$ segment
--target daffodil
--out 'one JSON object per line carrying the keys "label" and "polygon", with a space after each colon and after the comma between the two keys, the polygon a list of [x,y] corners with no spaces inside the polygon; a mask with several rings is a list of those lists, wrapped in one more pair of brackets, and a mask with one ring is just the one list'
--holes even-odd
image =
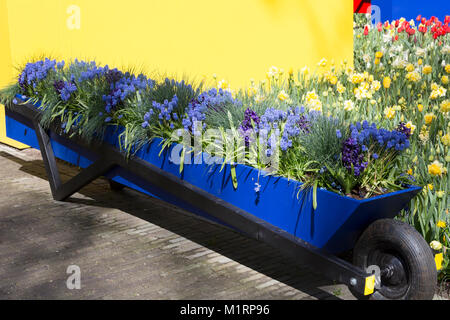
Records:
{"label": "daffodil", "polygon": [[343,93],[345,92],[345,87],[339,82],[338,81],[337,86],[336,88],[338,92],[342,94]]}
{"label": "daffodil", "polygon": [[430,175],[435,176],[441,176],[444,172],[444,168],[442,163],[441,163],[437,160],[434,161],[434,162],[429,165],[428,166],[428,171]]}
{"label": "daffodil", "polygon": [[325,67],[327,64],[327,60],[324,58],[322,58],[318,63],[317,65],[321,67]]}
{"label": "daffodil", "polygon": [[440,105],[440,110],[443,114],[444,113],[450,112],[450,100],[444,100]]}
{"label": "daffodil", "polygon": [[444,228],[446,227],[446,223],[445,221],[439,220],[436,224],[436,226],[440,228]]}
{"label": "daffodil", "polygon": [[422,70],[422,73],[425,74],[431,74],[432,72],[432,67],[429,65],[425,65]]}
{"label": "daffodil", "polygon": [[446,64],[445,67],[445,71],[448,73],[450,73],[450,64]]}
{"label": "daffodil", "polygon": [[430,243],[430,247],[434,250],[438,251],[442,249],[443,245],[438,241],[435,240]]}
{"label": "daffodil", "polygon": [[413,134],[416,128],[417,127],[413,124],[412,123],[411,121],[410,121],[406,123],[405,126],[410,129],[411,133],[412,134]]}
{"label": "daffodil", "polygon": [[277,96],[280,101],[286,101],[289,97],[289,95],[283,90],[277,95],[279,96]]}
{"label": "daffodil", "polygon": [[386,109],[385,107],[384,113],[386,118],[390,120],[392,120],[395,116],[396,111],[395,111],[393,107],[387,107]]}
{"label": "daffodil", "polygon": [[438,191],[437,190],[436,195],[438,198],[443,198],[446,193],[447,192],[440,190],[442,191]]}
{"label": "daffodil", "polygon": [[441,140],[444,145],[445,146],[449,146],[450,144],[450,135],[448,132],[447,134],[442,136],[441,139]]}
{"label": "daffodil", "polygon": [[354,105],[353,101],[349,100],[346,100],[344,103],[344,110],[347,111],[352,111],[354,109]]}

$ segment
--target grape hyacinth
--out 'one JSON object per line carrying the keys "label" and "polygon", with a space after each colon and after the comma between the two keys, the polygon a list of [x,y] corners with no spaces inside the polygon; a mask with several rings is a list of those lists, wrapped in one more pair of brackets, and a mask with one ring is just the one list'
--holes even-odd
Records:
{"label": "grape hyacinth", "polygon": [[239,131],[244,138],[246,148],[247,147],[248,147],[250,143],[250,136],[253,131],[254,127],[252,126],[258,127],[260,120],[259,116],[254,111],[249,108],[247,108],[244,114],[244,119],[239,129]]}
{"label": "grape hyacinth", "polygon": [[62,101],[67,102],[70,98],[72,93],[73,93],[78,90],[77,89],[76,85],[73,83],[67,82],[61,81],[63,80],[59,80],[54,82],[54,87],[57,92],[60,96],[62,100]]}
{"label": "grape hyacinth", "polygon": [[361,148],[356,139],[352,137],[350,137],[343,142],[342,153],[342,161],[345,168],[351,171],[353,167],[355,177],[356,176],[359,176],[364,170],[367,166],[367,162],[363,162],[364,156],[361,152]]}
{"label": "grape hyacinth", "polygon": [[145,76],[141,75],[137,77],[128,73],[124,74],[116,70],[111,70],[106,73],[107,80],[110,84],[111,92],[107,95],[103,95],[103,99],[106,103],[105,109],[108,114],[112,112],[119,105],[138,90],[143,90],[147,88],[148,85],[153,86],[153,82],[148,80]]}
{"label": "grape hyacinth", "polygon": [[410,144],[408,133],[410,131],[399,129],[404,131],[402,132],[398,129],[391,131],[387,130],[383,128],[378,129],[374,123],[369,126],[368,122],[364,121],[363,123],[356,123],[356,125],[350,125],[351,136],[356,139],[359,144],[362,145],[369,143],[373,141],[377,142],[378,146],[388,151],[393,149],[396,151],[400,152],[407,148],[409,148]]}
{"label": "grape hyacinth", "polygon": [[151,118],[157,111],[158,118],[161,124],[164,121],[169,122],[169,127],[172,128],[174,127],[173,121],[177,121],[179,118],[177,113],[173,112],[174,108],[178,105],[178,98],[175,94],[170,102],[166,98],[163,103],[159,103],[155,101],[152,102],[152,108],[144,116],[144,122],[142,123],[142,127],[145,128],[149,127]]}
{"label": "grape hyacinth", "polygon": [[31,85],[33,89],[36,89],[37,82],[44,80],[47,76],[50,71],[55,71],[56,61],[47,58],[43,61],[38,61],[34,63],[27,63],[25,68],[19,76],[19,84],[23,91],[24,90]]}
{"label": "grape hyacinth", "polygon": [[206,92],[201,93],[197,98],[192,100],[189,104],[187,110],[187,116],[183,116],[182,123],[184,129],[192,132],[196,135],[200,133],[206,126],[206,124],[203,124],[203,128],[196,128],[196,122],[204,121],[206,117],[206,112],[211,109],[213,110],[220,111],[223,106],[228,103],[232,103],[235,104],[239,102],[234,99],[229,91],[226,91],[222,89],[218,90],[214,88]]}

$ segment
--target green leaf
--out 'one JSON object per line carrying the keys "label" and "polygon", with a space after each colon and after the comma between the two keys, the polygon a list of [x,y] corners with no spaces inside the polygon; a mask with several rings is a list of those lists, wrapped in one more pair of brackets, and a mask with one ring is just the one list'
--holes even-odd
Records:
{"label": "green leaf", "polygon": [[181,154],[180,164],[179,173],[181,174],[183,172],[184,164],[185,151],[185,147],[183,146]]}
{"label": "green leaf", "polygon": [[230,172],[231,170],[231,175],[234,189],[237,189],[238,185],[238,183],[236,173],[236,167],[235,165],[231,165]]}
{"label": "green leaf", "polygon": [[313,209],[316,210],[317,208],[317,192],[318,182],[317,178],[314,182],[313,189]]}

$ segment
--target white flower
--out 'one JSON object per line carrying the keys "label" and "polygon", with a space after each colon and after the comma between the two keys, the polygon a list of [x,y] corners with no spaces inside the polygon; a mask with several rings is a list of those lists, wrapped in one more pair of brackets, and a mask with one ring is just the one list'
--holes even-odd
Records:
{"label": "white flower", "polygon": [[416,55],[419,57],[421,57],[425,56],[426,52],[426,49],[425,49],[418,47],[416,50]]}
{"label": "white flower", "polygon": [[344,110],[346,111],[350,111],[354,109],[354,103],[350,100],[346,100],[344,103]]}
{"label": "white flower", "polygon": [[430,245],[431,248],[437,251],[442,249],[442,244],[438,241],[435,240],[431,242]]}

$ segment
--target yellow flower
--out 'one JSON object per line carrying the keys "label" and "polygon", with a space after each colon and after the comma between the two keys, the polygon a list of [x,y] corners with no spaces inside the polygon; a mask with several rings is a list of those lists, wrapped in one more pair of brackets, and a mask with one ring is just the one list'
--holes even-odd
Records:
{"label": "yellow flower", "polygon": [[321,67],[325,67],[327,64],[327,60],[324,58],[322,58],[318,63],[317,65]]}
{"label": "yellow flower", "polygon": [[448,76],[442,76],[441,81],[442,83],[446,85],[447,84],[449,83],[449,79]]}
{"label": "yellow flower", "polygon": [[413,175],[413,171],[410,167],[410,169],[408,169],[407,174],[409,175]]}
{"label": "yellow flower", "polygon": [[443,114],[444,113],[450,112],[450,100],[444,100],[440,105],[440,110]]}
{"label": "yellow flower", "polygon": [[257,92],[256,88],[254,87],[250,87],[247,89],[247,93],[249,97],[253,97]]}
{"label": "yellow flower", "polygon": [[257,94],[259,95],[256,95],[254,99],[255,99],[255,102],[259,103],[263,101],[264,101],[265,97],[261,95]]}
{"label": "yellow flower", "polygon": [[418,65],[422,65],[423,64],[423,60],[421,59],[418,60]]}
{"label": "yellow flower", "polygon": [[444,191],[438,191],[437,190],[436,195],[438,198],[443,198],[446,192]]}
{"label": "yellow flower", "polygon": [[377,81],[373,81],[371,85],[371,89],[374,91],[378,91],[381,87],[381,83],[380,82],[376,80]]}
{"label": "yellow flower", "polygon": [[411,71],[413,72],[408,72],[406,76],[406,79],[412,82],[418,82],[421,78],[420,74],[416,71]]}
{"label": "yellow flower", "polygon": [[422,112],[424,106],[422,104],[418,104],[417,109],[418,107],[419,112]]}
{"label": "yellow flower", "polygon": [[431,124],[431,123],[433,120],[435,116],[433,116],[435,115],[431,113],[427,113],[424,117],[425,122],[427,125]]}
{"label": "yellow flower", "polygon": [[413,124],[412,123],[411,121],[410,121],[406,123],[405,126],[410,129],[411,133],[412,134],[413,134],[416,128],[417,127]]}
{"label": "yellow flower", "polygon": [[289,97],[289,96],[283,89],[278,95],[278,99],[282,101],[284,101],[288,99]]}
{"label": "yellow flower", "polygon": [[289,76],[293,76],[294,71],[292,67],[288,70],[288,72]]}
{"label": "yellow flower", "polygon": [[224,78],[222,81],[221,79],[218,83],[218,88],[221,89],[225,90],[230,88],[228,83]]}
{"label": "yellow flower", "polygon": [[428,190],[432,191],[433,189],[433,185],[432,184],[428,184],[427,187]]}
{"label": "yellow flower", "polygon": [[384,88],[388,89],[389,88],[391,84],[391,80],[390,77],[384,77],[383,82],[383,84]]}
{"label": "yellow flower", "polygon": [[316,95],[315,90],[311,91],[309,91],[306,95],[306,101],[309,102],[313,100],[317,100],[318,98],[317,93]]}
{"label": "yellow flower", "polygon": [[307,75],[309,74],[309,68],[306,66],[301,69],[302,74]]}
{"label": "yellow flower", "polygon": [[364,79],[363,75],[358,73],[355,73],[350,76],[350,80],[353,84],[357,84],[361,83]]}
{"label": "yellow flower", "polygon": [[437,160],[435,160],[432,164],[428,165],[428,171],[430,175],[435,176],[441,176],[444,172],[444,168],[442,163],[441,163]]}
{"label": "yellow flower", "polygon": [[422,70],[423,74],[430,74],[432,71],[432,67],[429,65],[425,65]]}
{"label": "yellow flower", "polygon": [[395,109],[392,107],[387,107],[386,109],[385,107],[384,113],[386,118],[391,120],[392,119],[395,117],[395,113],[396,113]]}
{"label": "yellow flower", "polygon": [[447,134],[442,136],[441,139],[442,143],[446,146],[449,146],[450,144],[450,135],[448,132]]}
{"label": "yellow flower", "polygon": [[354,109],[354,103],[350,100],[346,100],[344,103],[344,110],[346,111],[350,111]]}
{"label": "yellow flower", "polygon": [[376,65],[379,65],[380,63],[380,59],[376,58],[374,61],[375,66]]}
{"label": "yellow flower", "polygon": [[414,71],[414,68],[415,70],[413,63],[412,65],[411,63],[406,66],[406,71],[410,72]]}
{"label": "yellow flower", "polygon": [[269,78],[270,77],[274,77],[278,76],[279,72],[279,69],[277,67],[273,66],[269,69],[269,70],[267,74]]}
{"label": "yellow flower", "polygon": [[446,227],[446,223],[445,221],[439,220],[436,224],[436,226],[440,228],[444,228]]}
{"label": "yellow flower", "polygon": [[333,75],[331,76],[330,76],[329,80],[330,84],[335,85],[338,81],[338,80],[337,76]]}
{"label": "yellow flower", "polygon": [[383,56],[383,52],[379,51],[375,53],[375,57],[379,59],[381,59]]}
{"label": "yellow flower", "polygon": [[450,64],[446,64],[445,69],[446,72],[449,73],[450,73]]}
{"label": "yellow flower", "polygon": [[438,251],[442,249],[443,245],[438,241],[435,240],[430,243],[430,247],[434,250]]}
{"label": "yellow flower", "polygon": [[344,92],[345,92],[346,89],[345,88],[339,81],[337,84],[337,91],[342,94]]}

